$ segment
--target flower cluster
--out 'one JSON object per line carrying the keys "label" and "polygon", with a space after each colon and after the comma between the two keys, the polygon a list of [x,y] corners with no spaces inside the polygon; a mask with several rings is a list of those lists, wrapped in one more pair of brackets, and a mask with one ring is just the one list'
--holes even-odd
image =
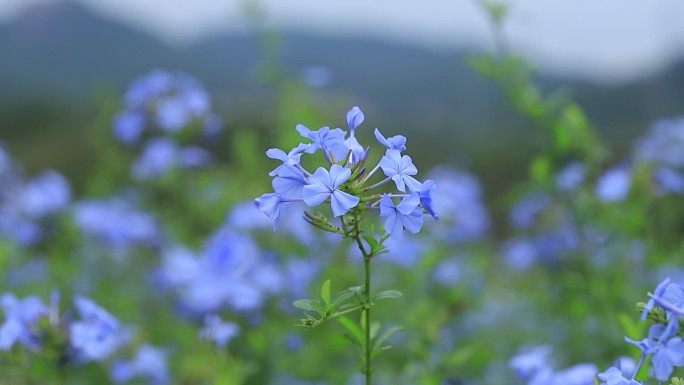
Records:
{"label": "flower cluster", "polygon": [[652,376],[659,381],[669,381],[675,367],[684,367],[684,342],[681,338],[680,319],[684,318],[684,286],[672,282],[668,277],[658,285],[654,293],[650,294],[650,299],[644,306],[641,318],[643,320],[650,319],[656,322],[649,328],[647,337],[639,341],[625,337],[626,341],[638,347],[642,352],[642,356],[631,378],[627,378],[620,373],[619,368],[613,367],[598,375],[603,383],[610,385],[630,385],[641,384],[634,380],[646,358],[650,355],[652,366]]}
{"label": "flower cluster", "polygon": [[47,170],[38,175],[31,178],[26,178],[15,165],[10,156],[0,144],[0,238],[9,238],[22,245],[33,245],[43,240],[48,232],[45,225],[50,222],[50,218],[64,211],[71,204],[72,195],[71,186],[64,176],[53,170]]}
{"label": "flower cluster", "polygon": [[267,297],[280,291],[283,287],[283,275],[274,264],[266,261],[256,243],[248,236],[236,232],[228,226],[222,226],[207,242],[199,253],[181,246],[172,246],[163,251],[163,260],[160,269],[160,276],[163,283],[178,292],[182,305],[191,313],[204,314],[217,311],[225,305],[238,312],[248,312],[258,310],[264,303]]}
{"label": "flower cluster", "polygon": [[[59,348],[58,355],[77,364],[91,362],[109,363],[116,353],[129,344],[132,338],[131,330],[120,323],[116,317],[90,299],[82,296],[75,296],[73,302],[75,314],[70,311],[63,315],[59,314],[60,293],[56,290],[52,295],[49,305],[45,305],[38,296],[30,296],[20,299],[10,293],[3,294],[0,298],[0,306],[3,310],[4,320],[0,326],[0,350],[10,350],[18,344],[36,354],[42,354],[49,349]],[[143,344],[134,359],[130,361],[117,360],[112,363],[111,372],[112,380],[118,384],[126,382],[137,376],[146,377],[154,384],[169,384],[169,373],[166,362],[166,353],[149,345]],[[225,332],[212,337],[218,343],[227,340],[237,333],[237,329],[233,334],[227,336]],[[56,334],[60,336],[55,339],[51,337]]]}
{"label": "flower cluster", "polygon": [[106,200],[84,200],[74,204],[73,215],[74,221],[84,235],[96,239],[105,245],[118,256],[125,251],[137,245],[145,245],[152,246],[161,242],[161,231],[153,216],[136,208],[135,206],[120,198],[111,198]]}
{"label": "flower cluster", "polygon": [[141,155],[133,165],[132,173],[135,178],[143,180],[158,178],[168,170],[174,168],[203,167],[212,162],[212,156],[208,151],[198,146],[182,146],[172,137],[184,129],[200,122],[206,135],[215,135],[220,129],[221,121],[211,110],[210,97],[197,80],[186,74],[179,72],[169,72],[158,70],[136,80],[130,85],[123,98],[125,109],[114,120],[114,136],[121,142],[128,145],[133,145],[142,141],[145,133],[155,127],[165,136],[159,137],[155,133],[151,133],[152,138],[145,142]]}
{"label": "flower cluster", "polygon": [[[364,148],[355,136],[355,130],[364,120],[364,113],[357,107],[353,107],[347,114],[348,131],[338,128],[323,127],[315,132],[301,124],[295,128],[307,141],[286,152],[280,149],[271,149],[266,152],[267,157],[283,162],[268,174],[274,177],[272,184],[275,192],[264,194],[255,200],[256,206],[277,223],[285,206],[294,202],[303,202],[310,208],[329,201],[334,217],[342,217],[351,212],[357,214],[369,209],[379,210],[380,216],[384,218],[385,231],[392,239],[402,239],[404,231],[416,234],[422,228],[424,211],[437,218],[432,206],[432,197],[436,186],[432,180],[421,182],[414,178],[418,171],[410,156],[401,154],[406,150],[406,138],[400,135],[386,138],[377,128],[374,133],[378,142],[386,147],[385,153],[376,166],[368,171],[366,163],[370,148]],[[329,167],[319,167],[312,173],[306,170],[300,161],[304,154],[312,154],[321,151]],[[307,214],[307,219],[313,224],[328,231],[346,234],[346,230],[333,225],[321,215]],[[380,193],[375,190],[388,183],[393,183],[399,193]],[[379,169],[386,177],[375,183],[371,181]]]}
{"label": "flower cluster", "polygon": [[88,298],[77,296],[74,300],[74,306],[77,311],[78,319],[72,319],[68,317],[60,318],[59,311],[59,292],[54,292],[49,306],[44,304],[38,296],[31,296],[19,299],[9,292],[2,295],[1,304],[4,311],[4,321],[0,327],[0,350],[9,350],[16,344],[20,344],[32,351],[40,351],[43,346],[43,340],[48,334],[41,320],[48,320],[47,325],[61,333],[66,333],[68,342],[66,347],[69,356],[74,357],[81,361],[101,361],[107,358],[115,351],[128,341],[128,332],[112,315]]}
{"label": "flower cluster", "polygon": [[684,117],[657,121],[652,125],[648,134],[638,140],[635,152],[635,157],[639,160],[645,161],[654,165],[654,178],[656,183],[663,193],[667,193],[671,192],[680,194],[684,193]]}

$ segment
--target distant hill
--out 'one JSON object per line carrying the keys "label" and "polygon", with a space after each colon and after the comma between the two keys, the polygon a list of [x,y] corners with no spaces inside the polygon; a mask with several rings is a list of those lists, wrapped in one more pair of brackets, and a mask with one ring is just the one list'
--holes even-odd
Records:
{"label": "distant hill", "polygon": [[[373,40],[316,36],[284,32],[275,46],[281,71],[290,76],[300,76],[308,66],[324,66],[332,75],[326,89],[331,92],[340,91],[374,114],[374,124],[393,132],[412,132],[411,141],[425,149],[433,162],[451,161],[471,166],[486,173],[497,171],[491,156],[506,157],[507,152],[530,153],[526,124],[508,106],[495,87],[463,63],[466,52],[442,52],[414,46]],[[44,103],[88,104],[96,90],[105,86],[120,91],[134,78],[155,68],[180,69],[197,76],[218,99],[229,102],[259,90],[258,69],[260,61],[259,38],[251,33],[216,36],[183,49],[168,46],[144,33],[95,15],[76,3],[65,1],[33,8],[12,22],[0,26],[0,107],[37,100]],[[610,86],[593,84],[579,79],[559,79],[541,75],[541,83],[548,89],[563,87],[586,109],[591,119],[616,148],[624,150],[632,138],[642,132],[654,119],[684,113],[684,62],[680,62],[663,73],[647,78]],[[516,164],[523,164],[525,155],[517,155]],[[2,118],[0,113],[0,131],[4,130]]]}

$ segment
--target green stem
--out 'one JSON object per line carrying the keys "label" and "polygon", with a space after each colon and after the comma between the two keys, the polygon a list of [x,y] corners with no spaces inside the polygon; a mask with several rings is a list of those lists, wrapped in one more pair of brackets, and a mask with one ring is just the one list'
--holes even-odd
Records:
{"label": "green stem", "polygon": [[366,256],[364,251],[365,281],[365,287],[364,289],[368,303],[367,304],[364,312],[365,322],[365,369],[364,367],[366,381],[366,385],[371,385],[371,357],[372,349],[371,350],[370,322],[370,256]]}
{"label": "green stem", "polygon": [[372,385],[372,376],[371,357],[372,353],[370,327],[370,317],[371,281],[370,262],[374,253],[366,251],[361,238],[361,231],[359,227],[359,217],[358,212],[353,211],[354,220],[351,233],[343,216],[342,219],[342,226],[344,230],[356,243],[358,248],[362,254],[364,259],[364,293],[366,297],[363,307],[362,317],[365,325],[364,330],[365,337],[364,358],[363,356],[364,365],[363,372],[365,376],[365,385]]}

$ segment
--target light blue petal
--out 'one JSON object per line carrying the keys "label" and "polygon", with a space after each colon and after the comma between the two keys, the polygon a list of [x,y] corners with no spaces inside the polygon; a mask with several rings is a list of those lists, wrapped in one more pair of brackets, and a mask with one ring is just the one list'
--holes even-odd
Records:
{"label": "light blue petal", "polygon": [[384,217],[395,214],[396,212],[396,207],[391,197],[390,198],[388,194],[383,194],[380,201],[380,217]]}
{"label": "light blue petal", "polygon": [[365,117],[363,113],[359,107],[355,106],[347,113],[347,118],[348,126],[350,130],[354,130],[357,127],[364,121]]}
{"label": "light blue petal", "polygon": [[415,234],[419,232],[423,225],[423,220],[422,211],[418,208],[410,215],[402,215],[401,217],[404,228],[411,233]]}
{"label": "light blue petal", "polygon": [[400,219],[399,220],[398,215],[396,212],[390,215],[389,215],[385,223],[385,231],[389,234],[392,239],[399,240],[403,239],[403,226]]}
{"label": "light blue petal", "polygon": [[316,206],[324,202],[327,198],[331,196],[332,192],[327,188],[323,186],[312,184],[304,186],[302,193],[302,197],[305,203],[310,206]]}
{"label": "light blue petal", "polygon": [[337,190],[332,193],[331,203],[333,214],[335,217],[343,215],[347,212],[352,208],[357,206],[360,200],[359,198],[350,194]]}
{"label": "light blue petal", "polygon": [[330,181],[330,186],[332,189],[336,189],[350,178],[351,174],[351,170],[348,168],[335,164],[331,166],[329,175]]}

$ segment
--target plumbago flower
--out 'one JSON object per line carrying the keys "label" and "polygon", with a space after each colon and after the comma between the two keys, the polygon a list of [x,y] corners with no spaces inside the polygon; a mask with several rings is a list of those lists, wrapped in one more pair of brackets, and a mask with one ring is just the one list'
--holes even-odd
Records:
{"label": "plumbago flower", "polygon": [[640,341],[625,337],[625,341],[636,346],[643,352],[630,378],[620,373],[619,367],[612,367],[598,375],[604,385],[632,385],[641,383],[634,380],[649,355],[651,359],[651,370],[649,375],[659,381],[669,381],[675,367],[684,367],[684,341],[681,336],[680,318],[684,318],[684,286],[671,282],[669,277],[658,285],[653,293],[649,293],[650,299],[647,303],[639,303],[638,306],[642,309],[642,320],[649,320],[654,322],[649,329],[647,337]]}
{"label": "plumbago flower", "polygon": [[[378,142],[386,148],[381,160],[369,171],[366,165],[370,149],[361,145],[356,136],[356,129],[363,123],[365,116],[359,107],[353,107],[347,114],[348,131],[338,128],[323,127],[315,132],[300,123],[295,128],[306,141],[290,150],[271,149],[266,152],[267,157],[283,162],[270,172],[274,192],[264,194],[254,200],[256,207],[275,221],[275,229],[286,207],[299,201],[311,209],[326,203],[330,205],[333,219],[318,212],[305,212],[305,220],[320,229],[352,239],[363,257],[365,274],[364,285],[341,292],[334,296],[330,296],[330,281],[326,281],[321,290],[322,300],[298,300],[293,304],[304,311],[306,318],[302,319],[302,326],[313,327],[329,318],[338,319],[348,332],[361,354],[362,369],[367,385],[371,384],[371,361],[380,351],[387,348],[383,342],[399,329],[390,328],[384,332],[371,331],[370,311],[374,301],[386,298],[397,298],[402,294],[393,289],[370,296],[370,260],[386,250],[384,243],[389,239],[402,240],[405,231],[418,234],[423,225],[423,215],[427,213],[437,219],[438,215],[433,207],[433,195],[437,187],[431,179],[422,182],[415,178],[418,170],[410,156],[401,154],[406,150],[406,138],[402,136],[385,137],[376,128],[374,134]],[[305,154],[311,155],[321,151],[326,163],[310,173],[300,162]],[[366,225],[364,221],[368,212],[377,212],[384,221],[383,231],[378,233],[372,225]],[[354,311],[362,311],[358,326],[343,315]],[[397,188],[387,191],[387,186]]]}
{"label": "plumbago flower", "polygon": [[[268,157],[283,162],[268,174],[274,177],[272,184],[275,192],[264,194],[255,200],[256,206],[275,221],[276,228],[283,209],[292,202],[302,202],[312,208],[324,203],[330,203],[333,217],[341,219],[341,227],[335,226],[321,215],[307,214],[308,221],[320,228],[347,236],[349,229],[343,229],[350,220],[368,210],[380,210],[380,217],[385,218],[385,233],[394,239],[402,239],[404,230],[414,233],[420,231],[423,222],[422,215],[426,213],[438,218],[432,207],[432,197],[436,186],[432,180],[421,182],[414,178],[418,171],[410,156],[401,154],[406,148],[406,138],[402,136],[386,138],[376,128],[375,135],[379,143],[387,148],[383,157],[371,171],[367,173],[366,162],[369,148],[364,149],[355,136],[355,131],[365,118],[360,108],[354,107],[347,113],[348,132],[338,128],[323,127],[316,132],[301,124],[296,127],[298,132],[312,143],[301,143],[288,152],[280,149],[271,149],[266,152]],[[328,166],[318,167],[312,174],[302,166],[301,159],[304,154],[313,154],[322,151]],[[399,192],[377,192],[378,188],[392,181]],[[386,178],[372,184],[371,179],[380,169]]]}
{"label": "plumbago flower", "polygon": [[201,126],[205,137],[213,137],[220,131],[222,123],[220,118],[212,112],[210,97],[198,80],[185,73],[156,70],[136,80],[128,87],[122,101],[125,109],[113,120],[113,134],[118,141],[130,147],[142,144],[142,152],[131,167],[131,173],[134,178],[140,180],[154,180],[162,177],[171,170],[193,168],[205,168],[213,164],[213,156],[209,151],[201,147],[192,145],[184,146],[180,136],[189,137],[186,132]]}

